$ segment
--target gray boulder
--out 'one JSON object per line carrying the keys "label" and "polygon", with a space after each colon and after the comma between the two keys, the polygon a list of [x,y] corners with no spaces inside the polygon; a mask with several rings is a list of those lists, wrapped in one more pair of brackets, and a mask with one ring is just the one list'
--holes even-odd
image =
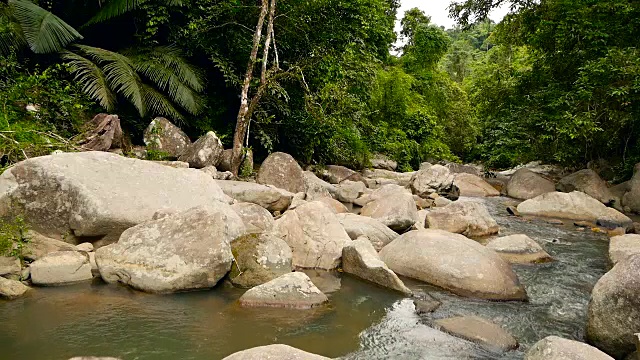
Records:
{"label": "gray boulder", "polygon": [[412,292],[404,284],[393,271],[389,269],[385,263],[379,258],[378,254],[369,240],[365,237],[361,237],[343,248],[342,257],[343,266],[342,264],[343,271],[383,287],[398,291],[404,294],[411,294]]}
{"label": "gray boulder", "polygon": [[51,286],[64,285],[76,283],[93,279],[88,254],[75,251],[61,251],[50,253],[35,261],[30,266],[31,281],[34,285]]}
{"label": "gray boulder", "polygon": [[143,136],[143,141],[148,148],[165,153],[174,158],[178,158],[188,149],[191,144],[189,137],[178,127],[165,118],[161,117],[158,117],[153,120],[144,131]]}
{"label": "gray boulder", "polygon": [[205,174],[191,169],[176,169],[156,164],[152,162],[128,158],[105,152],[85,152],[81,153],[66,153],[29,159],[19,163],[0,175],[0,216],[9,213],[21,212],[32,229],[47,237],[77,243],[77,237],[101,238],[101,243],[115,242],[124,230],[150,219],[156,211],[163,208],[173,211],[182,211],[196,206],[230,201],[215,182]]}
{"label": "gray boulder", "polygon": [[[314,200],[324,203],[333,213],[339,214],[348,213],[349,211],[346,206],[342,203],[332,198],[326,197],[322,198],[318,198]],[[313,200],[308,200],[311,201]]]}
{"label": "gray boulder", "polygon": [[625,234],[627,235],[615,236],[610,239],[609,246],[609,258],[612,264],[615,265],[620,262],[625,260],[633,255],[640,254],[640,235],[636,234]]}
{"label": "gray boulder", "polygon": [[[416,172],[409,172],[403,173],[380,169],[366,169],[362,172],[364,176],[369,179],[374,179],[379,182],[382,182],[382,179],[391,180],[396,184],[402,186],[408,186]],[[385,183],[380,185],[386,185]]]}
{"label": "gray boulder", "polygon": [[525,355],[524,360],[612,360],[614,359],[596,348],[580,342],[566,339],[555,336],[549,336],[539,341],[530,348]]}
{"label": "gray boulder", "polygon": [[339,266],[343,247],[348,244],[351,240],[340,223],[336,215],[323,203],[314,200],[284,213],[275,223],[272,233],[284,240],[291,248],[293,255],[293,266],[303,268],[333,269]]}
{"label": "gray boulder", "polygon": [[12,256],[0,256],[0,276],[20,276],[22,269],[20,259]]}
{"label": "gray boulder", "polygon": [[543,194],[555,191],[555,184],[552,182],[542,177],[541,175],[526,168],[523,168],[515,171],[507,183],[505,191],[508,196],[513,198],[526,200],[534,198]]}
{"label": "gray boulder", "polygon": [[25,259],[30,261],[34,261],[50,253],[60,251],[72,251],[76,250],[75,246],[66,242],[59,240],[49,238],[31,230],[27,234],[28,241],[25,245],[23,252]]}
{"label": "gray boulder", "polygon": [[502,351],[507,351],[515,349],[519,346],[515,338],[499,326],[485,319],[475,316],[463,316],[436,320],[435,323],[443,331],[452,335],[495,349]]}
{"label": "gray boulder", "polygon": [[447,163],[444,166],[448,168],[452,174],[468,174],[473,175],[477,177],[481,177],[484,173],[484,169],[482,165],[469,164]]}
{"label": "gray boulder", "polygon": [[288,154],[280,152],[276,152],[269,155],[264,161],[260,167],[257,177],[258,184],[272,185],[278,188],[286,190],[293,193],[305,192],[305,183],[303,171],[294,158]]}
{"label": "gray boulder", "polygon": [[289,207],[293,198],[294,194],[280,188],[274,186],[264,185],[249,182],[225,180],[217,180],[216,183],[225,194],[234,199],[241,202],[246,202],[256,204],[270,211],[284,211]]}
{"label": "gray boulder", "polygon": [[556,189],[561,192],[568,192],[579,191],[584,193],[605,204],[615,204],[616,199],[609,190],[605,181],[601,179],[599,175],[595,171],[588,169],[584,169],[561,179],[556,186]]}
{"label": "gray boulder", "polygon": [[369,200],[361,210],[361,215],[373,218],[378,220],[393,230],[400,232],[404,231],[414,225],[417,220],[417,208],[412,195],[404,188],[394,185],[386,185],[376,190],[369,196]]}
{"label": "gray boulder", "polygon": [[245,233],[243,221],[229,205],[218,203],[213,207],[202,206],[140,224],[125,231],[118,242],[101,248],[96,251],[96,261],[101,277],[108,283],[120,282],[142,291],[154,293],[167,293],[213,287],[230,269],[233,258],[229,242]]}
{"label": "gray boulder", "polygon": [[288,244],[281,239],[269,234],[249,234],[238,238],[231,243],[231,248],[235,259],[235,263],[231,268],[229,278],[234,285],[245,288],[249,288],[263,284],[276,278],[292,271],[292,253]]}
{"label": "gray boulder", "polygon": [[422,230],[411,231],[400,236],[382,249],[379,257],[397,274],[420,280],[445,289],[462,296],[476,297],[492,300],[525,300],[527,296],[524,288],[509,264],[493,251],[461,235],[439,230],[426,229]]}
{"label": "gray boulder", "polygon": [[259,233],[268,231],[273,227],[275,220],[269,211],[263,207],[259,205],[251,203],[241,202],[231,206],[242,219],[248,233]]}
{"label": "gray boulder", "polygon": [[319,169],[319,175],[328,182],[332,184],[339,184],[346,180],[357,181],[363,181],[363,178],[361,174],[355,171],[350,169],[343,166],[335,165],[328,165],[323,169]]}
{"label": "gray boulder", "polygon": [[336,196],[337,200],[346,203],[352,203],[362,195],[367,190],[366,186],[363,182],[359,181],[344,180],[344,181],[337,185],[337,189]]}
{"label": "gray boulder", "polygon": [[513,264],[525,264],[549,262],[553,260],[551,256],[536,242],[526,235],[522,234],[516,234],[491,240],[486,245],[487,248],[495,251],[507,261]]}
{"label": "gray boulder", "polygon": [[459,190],[460,196],[473,197],[486,197],[499,196],[500,192],[483,179],[478,176],[466,173],[460,173],[455,175],[453,183]]}
{"label": "gray boulder", "polygon": [[200,170],[215,180],[232,180],[236,177],[229,171],[222,172],[218,170],[215,166],[210,165],[200,169]]}
{"label": "gray boulder", "polygon": [[24,295],[30,288],[19,281],[7,279],[3,277],[0,277],[0,299],[12,300],[20,297]]}
{"label": "gray boulder", "polygon": [[305,171],[303,174],[304,178],[304,182],[306,195],[308,200],[311,201],[316,200],[322,198],[332,197],[336,195],[337,191],[336,186],[329,183],[317,177],[313,172],[309,171]]}
{"label": "gray boulder", "polygon": [[329,358],[309,353],[292,347],[287,345],[279,344],[257,347],[235,353],[223,359],[224,360],[265,360],[269,359],[278,360],[330,360]]}
{"label": "gray boulder", "polygon": [[379,251],[386,245],[398,237],[398,234],[378,220],[369,217],[348,213],[338,214],[337,217],[351,239],[355,240],[361,237],[366,237],[377,251]]}
{"label": "gray boulder", "polygon": [[328,298],[316,287],[308,276],[301,272],[293,272],[281,276],[268,282],[250,289],[245,292],[239,299],[241,306],[250,307],[279,307],[286,308],[307,309],[318,306],[328,301]]}
{"label": "gray boulder", "polygon": [[458,201],[441,208],[436,208],[427,213],[425,228],[445,230],[449,232],[462,234],[469,237],[478,237],[496,234],[500,230],[497,222],[493,219],[484,205],[479,203],[468,201]]}
{"label": "gray boulder", "polygon": [[211,131],[209,131],[188,147],[186,151],[179,157],[179,160],[185,162],[189,163],[190,167],[197,168],[203,168],[209,166],[217,166],[221,159],[224,148],[222,143],[215,133]]}
{"label": "gray boulder", "polygon": [[411,181],[411,188],[414,194],[424,198],[428,198],[430,194],[437,193],[444,193],[449,192],[453,185],[454,175],[450,173],[449,169],[441,165],[434,165],[414,174]]}
{"label": "gray boulder", "polygon": [[390,159],[386,156],[381,154],[374,154],[370,160],[371,166],[376,169],[382,169],[391,171],[395,171],[396,170],[398,166],[397,162]]}

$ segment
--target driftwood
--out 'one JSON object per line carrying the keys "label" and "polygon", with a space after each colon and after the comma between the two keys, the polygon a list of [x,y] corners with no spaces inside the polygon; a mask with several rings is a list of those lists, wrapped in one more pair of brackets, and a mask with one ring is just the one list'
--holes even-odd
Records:
{"label": "driftwood", "polygon": [[78,143],[82,148],[83,150],[92,151],[107,151],[111,149],[121,148],[124,144],[124,137],[118,116],[101,113],[97,115],[89,122],[86,125],[87,130],[81,135]]}

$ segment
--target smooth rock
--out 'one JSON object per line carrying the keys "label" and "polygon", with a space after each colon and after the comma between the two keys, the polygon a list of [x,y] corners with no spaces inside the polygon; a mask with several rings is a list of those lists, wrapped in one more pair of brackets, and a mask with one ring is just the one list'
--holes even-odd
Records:
{"label": "smooth rock", "polygon": [[77,251],[91,252],[94,251],[94,247],[92,243],[85,242],[77,245],[75,247]]}
{"label": "smooth rock", "polygon": [[12,300],[20,297],[24,295],[30,288],[19,281],[7,279],[3,277],[0,277],[0,298],[8,300]]}
{"label": "smooth rock", "polygon": [[328,301],[328,298],[315,286],[307,275],[301,272],[293,272],[281,276],[266,283],[252,288],[248,290],[240,297],[239,301],[242,306],[251,307],[280,307],[285,308],[308,309],[322,304]]}
{"label": "smooth rock", "polygon": [[208,166],[217,166],[221,159],[224,148],[221,141],[214,132],[209,131],[188,147],[186,151],[179,157],[179,160],[185,162],[189,163],[190,167],[201,169]]}
{"label": "smooth rock", "polygon": [[460,196],[473,197],[486,197],[499,196],[500,192],[482,178],[478,176],[467,173],[459,173],[455,175],[453,183],[460,190]]}
{"label": "smooth rock", "polygon": [[462,296],[476,297],[492,300],[525,300],[527,296],[524,288],[509,264],[493,251],[461,235],[439,230],[427,229],[408,232],[400,236],[382,249],[379,256],[396,274],[420,280],[443,288]]}
{"label": "smooth rock", "polygon": [[483,345],[503,351],[507,351],[515,349],[519,346],[515,338],[499,326],[485,319],[475,316],[464,316],[437,320],[434,323],[439,326],[441,330],[455,336]]}
{"label": "smooth rock", "polygon": [[596,348],[587,344],[554,336],[548,336],[535,344],[526,352],[524,360],[612,360],[614,359]]}
{"label": "smooth rock", "polygon": [[304,178],[304,183],[306,195],[308,200],[311,201],[335,196],[337,192],[336,186],[325,181],[317,177],[313,172],[309,171],[305,171],[303,174]]}
{"label": "smooth rock", "polygon": [[167,119],[162,117],[158,117],[153,120],[144,131],[143,136],[143,141],[148,148],[165,153],[174,158],[177,158],[187,150],[191,144],[189,137],[178,127],[176,126]]}
{"label": "smooth rock", "polygon": [[380,182],[380,179],[385,179],[392,180],[401,186],[408,186],[410,183],[413,176],[416,172],[411,172],[401,173],[387,170],[379,169],[365,169],[362,174],[367,178],[372,179],[376,179]]}
{"label": "smooth rock", "polygon": [[418,220],[414,225],[414,226],[416,230],[420,230],[425,229],[426,221],[426,217],[430,210],[423,209],[423,210],[418,211]]}
{"label": "smooth rock", "polygon": [[289,207],[295,194],[289,192],[283,189],[272,186],[264,185],[248,182],[224,180],[216,180],[215,182],[222,190],[228,196],[238,201],[252,203],[256,204],[272,212],[277,211],[284,211]]}
{"label": "smooth rock", "polygon": [[612,264],[615,265],[620,262],[627,259],[631,256],[636,254],[640,254],[640,235],[636,234],[625,234],[627,235],[615,236],[610,239],[609,248],[609,258]]}
{"label": "smooth rock", "polygon": [[88,254],[75,251],[61,251],[48,254],[30,264],[31,280],[34,285],[52,286],[72,284],[92,279],[91,267]]}
{"label": "smooth rock", "polygon": [[339,184],[337,186],[336,199],[342,202],[351,203],[365,193],[366,186],[363,182],[359,181],[344,180]]}
{"label": "smooth rock", "polygon": [[324,204],[317,201],[313,201],[304,204],[293,210],[285,212],[275,223],[273,230],[273,234],[283,239],[291,247],[293,254],[293,266],[303,268],[333,269],[339,266],[343,247],[348,244],[351,240],[334,213]]}
{"label": "smooth rock", "polygon": [[219,203],[214,206],[203,206],[140,224],[125,231],[118,242],[101,248],[96,251],[96,261],[102,278],[108,283],[120,282],[142,291],[154,293],[165,293],[210,288],[216,285],[230,269],[233,258],[230,246],[230,242],[246,232],[243,221],[229,205]]}
{"label": "smooth rock", "polygon": [[370,160],[371,166],[376,169],[382,169],[391,171],[395,171],[397,169],[398,165],[396,161],[390,159],[386,156],[381,154],[374,154]]}
{"label": "smooth rock", "polygon": [[276,187],[287,191],[293,193],[305,192],[305,178],[302,169],[293,157],[288,154],[280,152],[276,152],[269,155],[264,161],[260,167],[257,177],[258,184],[272,185]]}
{"label": "smooth rock", "polygon": [[323,198],[318,198],[314,200],[324,203],[333,213],[339,214],[348,213],[349,211],[345,205],[337,200],[327,197],[321,197]]}
{"label": "smooth rock", "polygon": [[383,247],[398,237],[398,234],[376,219],[349,213],[338,214],[337,217],[351,239],[355,240],[361,237],[366,237],[372,244],[376,251],[380,251]]}
{"label": "smooth rock", "polygon": [[555,192],[555,184],[529,169],[524,168],[516,171],[511,177],[506,186],[506,194],[510,197],[518,199],[531,199],[546,193]]}
{"label": "smooth rock", "polygon": [[361,215],[370,217],[378,220],[393,230],[400,232],[404,231],[414,225],[417,220],[417,209],[412,196],[405,189],[395,185],[386,185],[376,190],[369,196],[371,201],[367,202],[365,206],[361,209]]}
{"label": "smooth rock", "polygon": [[350,169],[343,166],[335,165],[327,165],[326,168],[320,170],[320,174],[319,175],[327,181],[332,184],[339,184],[346,180],[357,181],[363,181],[362,175],[355,171]]}
{"label": "smooth rock", "polygon": [[235,353],[223,359],[224,360],[303,360],[331,360],[328,358],[300,350],[287,345],[279,344],[257,347]]}
{"label": "smooth rock", "polygon": [[486,247],[495,251],[507,261],[513,264],[524,264],[548,262],[553,260],[551,256],[536,242],[526,235],[522,234],[516,234],[491,240],[486,245]]}
{"label": "smooth rock", "polygon": [[444,193],[449,191],[453,185],[454,175],[450,173],[449,169],[441,165],[434,165],[424,170],[421,170],[415,173],[411,181],[411,188],[414,194],[426,198],[433,193]]}
{"label": "smooth rock", "polygon": [[0,256],[0,276],[11,275],[20,275],[22,269],[20,259],[12,256]]}
{"label": "smooth rock", "polygon": [[434,206],[440,208],[445,207],[453,203],[454,202],[444,197],[440,197],[442,196],[438,197],[434,200]]}
{"label": "smooth rock", "polygon": [[361,237],[343,248],[342,257],[342,267],[345,272],[386,288],[398,291],[404,294],[411,294],[412,292],[404,284],[393,271],[389,269],[385,263],[379,258],[378,254],[369,240],[365,237]]}
{"label": "smooth rock", "polygon": [[232,265],[229,277],[232,283],[237,286],[245,288],[249,288],[263,284],[276,278],[292,271],[292,253],[290,248],[286,242],[279,238],[270,234],[251,234],[242,236],[231,243],[231,247],[236,263]]}
{"label": "smooth rock", "polygon": [[76,247],[73,245],[63,241],[49,238],[34,231],[28,231],[27,236],[28,240],[23,251],[24,258],[30,261],[34,261],[50,253],[60,251],[75,251]]}
{"label": "smooth rock", "polygon": [[616,200],[609,190],[605,181],[601,179],[599,175],[595,171],[588,169],[584,169],[565,177],[560,180],[556,186],[556,189],[561,192],[568,192],[579,191],[584,193],[605,204],[613,204]]}
{"label": "smooth rock", "polygon": [[478,237],[490,235],[498,233],[499,229],[497,222],[493,219],[484,205],[479,203],[469,201],[465,202],[458,201],[444,207],[431,210],[426,216],[426,228],[444,230],[449,232],[462,234],[469,237]]}
{"label": "smooth rock", "polygon": [[244,202],[241,202],[230,206],[233,208],[243,221],[247,232],[256,233],[264,232],[272,229],[275,222],[274,218],[268,210],[261,206],[256,204]]}

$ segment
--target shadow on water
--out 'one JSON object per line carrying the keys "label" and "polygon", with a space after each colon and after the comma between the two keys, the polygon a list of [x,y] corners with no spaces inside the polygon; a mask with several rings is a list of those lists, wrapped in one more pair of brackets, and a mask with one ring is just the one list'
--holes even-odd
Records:
{"label": "shadow on water", "polygon": [[[311,279],[330,296],[330,305],[312,310],[242,309],[236,303],[243,291],[222,286],[210,291],[163,296],[150,295],[100,283],[82,284],[61,288],[42,288],[33,290],[29,296],[12,302],[0,302],[0,358],[16,360],[63,360],[80,355],[118,356],[124,360],[217,359],[246,348],[275,343],[284,343],[325,356],[357,359],[522,359],[525,350],[544,336],[555,335],[582,340],[586,321],[586,309],[592,287],[608,266],[606,261],[607,245],[606,236],[588,231],[579,233],[572,225],[556,226],[543,221],[509,217],[505,209],[508,198],[482,200],[501,226],[501,235],[525,233],[542,245],[557,261],[548,264],[514,267],[529,295],[529,303],[489,302],[462,298],[418,282],[406,280],[408,286],[429,292],[444,304],[432,315],[417,316],[411,300],[347,276],[335,277],[330,274],[310,273]],[[431,320],[458,315],[479,315],[500,324],[519,340],[521,349],[500,355],[428,327]]]}

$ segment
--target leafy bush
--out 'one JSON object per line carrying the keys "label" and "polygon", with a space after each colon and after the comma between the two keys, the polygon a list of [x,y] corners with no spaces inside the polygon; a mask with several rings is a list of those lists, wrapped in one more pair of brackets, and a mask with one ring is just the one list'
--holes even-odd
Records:
{"label": "leafy bush", "polygon": [[17,215],[16,217],[8,220],[6,219],[0,219],[0,256],[12,256],[23,260],[23,249],[29,240],[27,234],[28,228],[23,218]]}

